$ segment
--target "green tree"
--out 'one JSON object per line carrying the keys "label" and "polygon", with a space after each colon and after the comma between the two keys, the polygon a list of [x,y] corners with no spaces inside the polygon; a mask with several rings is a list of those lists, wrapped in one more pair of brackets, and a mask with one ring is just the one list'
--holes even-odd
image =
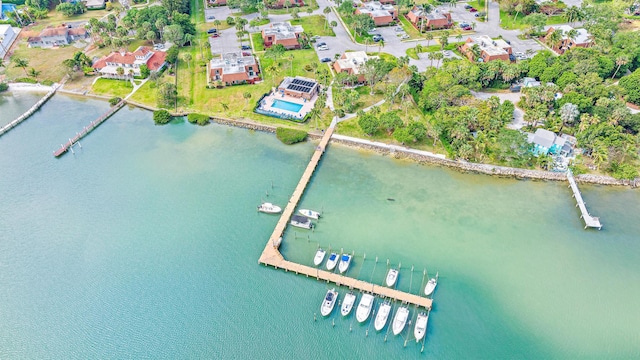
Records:
{"label": "green tree", "polygon": [[385,75],[388,74],[391,69],[391,65],[381,59],[377,58],[369,59],[361,66],[361,72],[364,76],[370,87],[370,95],[374,95],[374,88],[377,83],[384,78]]}
{"label": "green tree", "polygon": [[543,14],[539,13],[533,13],[523,18],[522,22],[529,26],[526,32],[528,34],[536,34],[542,32],[547,20],[547,16]]}
{"label": "green tree", "polygon": [[394,130],[402,126],[403,122],[401,118],[394,112],[389,112],[382,114],[379,118],[380,122],[380,126],[385,129],[388,134],[393,134]]}
{"label": "green tree", "polygon": [[366,113],[360,116],[359,115],[358,123],[363,132],[368,135],[373,135],[378,129],[380,125],[380,121],[374,114]]}
{"label": "green tree", "polygon": [[32,66],[28,72],[28,74],[29,76],[34,78],[37,81],[38,76],[43,72],[35,69]]}
{"label": "green tree", "polygon": [[174,45],[169,48],[166,54],[167,54],[165,59],[167,63],[173,65],[177,62],[178,58],[179,51],[178,47]]}
{"label": "green tree", "polygon": [[286,48],[281,44],[276,44],[267,49],[264,56],[267,58],[272,59],[277,63],[278,58],[279,58],[284,55],[285,51],[286,53]]}
{"label": "green tree", "polygon": [[153,119],[156,125],[162,125],[166,124],[170,122],[172,117],[170,113],[166,110],[162,109],[160,110],[154,111],[153,115]]}
{"label": "green tree", "polygon": [[169,25],[164,27],[163,33],[164,39],[180,47],[183,45],[184,33],[182,28],[178,25]]}
{"label": "green tree", "polygon": [[252,94],[249,92],[243,92],[242,96],[244,96],[242,97],[246,100],[245,109],[247,105],[248,106],[250,98],[252,97]]}
{"label": "green tree", "polygon": [[26,76],[27,73],[26,68],[28,67],[29,63],[28,59],[16,57],[13,57],[12,60],[13,64],[14,62],[14,67],[18,67],[22,68]]}
{"label": "green tree", "polygon": [[619,86],[625,90],[626,94],[625,98],[629,102],[635,104],[640,105],[640,69],[636,69],[632,74],[622,77],[619,82]]}
{"label": "green tree", "polygon": [[158,86],[157,98],[158,104],[162,107],[173,107],[177,100],[177,89],[175,84],[171,82],[167,82]]}

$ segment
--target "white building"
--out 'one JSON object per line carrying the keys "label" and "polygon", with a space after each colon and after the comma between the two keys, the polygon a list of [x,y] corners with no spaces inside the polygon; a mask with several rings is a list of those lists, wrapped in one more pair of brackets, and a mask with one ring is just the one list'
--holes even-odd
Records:
{"label": "white building", "polygon": [[9,51],[19,32],[19,29],[14,28],[6,24],[2,24],[0,27],[0,59],[3,59]]}

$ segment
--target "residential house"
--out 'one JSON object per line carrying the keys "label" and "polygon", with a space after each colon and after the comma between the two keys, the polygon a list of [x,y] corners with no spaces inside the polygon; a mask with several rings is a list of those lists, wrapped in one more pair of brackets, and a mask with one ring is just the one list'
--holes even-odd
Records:
{"label": "residential house", "polygon": [[279,86],[278,85],[277,91],[284,95],[296,98],[302,98],[307,100],[310,100],[319,93],[320,88],[318,82],[313,79],[297,76],[294,78],[290,77],[285,77]]}
{"label": "residential house", "polygon": [[523,87],[527,88],[528,87],[536,87],[541,86],[541,82],[536,80],[535,78],[528,77],[524,77],[522,81]]}
{"label": "residential house", "polygon": [[[149,48],[144,46],[140,46],[133,52],[126,52],[122,50],[118,52],[113,52],[93,63],[93,68],[100,73],[103,77],[123,79],[129,78],[133,76],[141,76],[140,67],[145,64],[151,72],[160,71],[165,65],[166,53],[161,51],[153,51]],[[122,68],[124,71],[123,75],[118,74],[118,68]]]}
{"label": "residential house", "polygon": [[305,6],[305,4],[303,0],[265,0],[264,2],[266,7],[274,9],[277,9],[284,8],[286,3],[289,8]]}
{"label": "residential house", "polygon": [[361,4],[363,5],[355,10],[355,14],[365,14],[370,16],[374,21],[375,26],[386,26],[395,22],[397,18],[398,11],[393,5],[383,4],[378,1],[372,1]]}
{"label": "residential house", "polygon": [[281,44],[287,49],[299,49],[301,46],[298,40],[300,35],[304,30],[301,25],[292,26],[290,22],[280,22],[276,23],[272,23],[270,27],[262,30],[262,38],[266,49],[272,46],[272,45]]}
{"label": "residential house", "polygon": [[438,9],[430,12],[426,12],[423,7],[418,5],[416,6],[406,14],[406,18],[411,22],[413,26],[422,31],[427,30],[431,30],[449,28],[453,25],[451,14],[447,12],[443,12]]}
{"label": "residential house", "polygon": [[82,0],[85,4],[86,8],[90,10],[100,9],[104,9],[106,7],[106,3],[105,0]]}
{"label": "residential house", "polygon": [[20,29],[11,27],[11,25],[5,24],[0,24],[0,59],[3,59],[9,51],[11,47],[16,39]]}
{"label": "residential house", "polygon": [[[557,25],[548,28],[544,37],[545,41],[549,40],[551,34],[556,31],[561,31],[562,37],[558,44],[551,44],[554,51],[562,55],[566,51],[574,47],[581,47],[585,48],[591,46],[592,44],[591,36],[587,30],[583,28],[575,29],[568,25]],[[573,34],[573,38],[569,36]]]}
{"label": "residential house", "polygon": [[567,144],[567,138],[563,137],[559,137],[553,132],[539,127],[534,134],[527,133],[527,142],[534,144],[533,152],[536,156],[540,155],[557,154],[561,154],[566,155],[571,152],[571,146]]}
{"label": "residential house", "polygon": [[363,51],[357,51],[353,52],[345,52],[338,60],[333,63],[333,68],[337,73],[344,72],[350,75],[356,75],[358,84],[362,84],[366,82],[365,76],[361,71],[362,66],[367,60],[372,59],[376,59],[380,57],[376,56],[369,56]]}
{"label": "residential house", "polygon": [[259,67],[254,56],[248,53],[238,52],[232,52],[221,55],[219,58],[212,59],[209,64],[209,77],[212,82],[220,81],[226,85],[230,85],[248,83],[252,84],[260,80],[260,74]]}
{"label": "residential house", "polygon": [[51,27],[43,29],[37,37],[29,37],[27,41],[29,47],[34,47],[51,48],[51,47],[68,45],[75,41],[85,39],[89,37],[89,35],[85,28],[81,27],[70,28],[69,26],[63,24],[63,25],[56,27]]}
{"label": "residential house", "polygon": [[227,0],[208,0],[207,3],[211,6],[223,6],[227,5]]}
{"label": "residential house", "polygon": [[[510,61],[510,56],[512,52],[511,46],[505,41],[501,39],[497,39],[495,40],[486,35],[479,36],[467,39],[464,45],[461,46],[461,52],[467,56],[470,61],[480,61],[487,62],[495,60],[499,60]],[[474,54],[474,48],[480,53],[478,55]]]}

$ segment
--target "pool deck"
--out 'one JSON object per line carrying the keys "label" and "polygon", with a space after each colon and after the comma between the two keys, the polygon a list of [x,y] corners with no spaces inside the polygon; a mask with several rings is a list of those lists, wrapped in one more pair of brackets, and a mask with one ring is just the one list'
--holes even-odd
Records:
{"label": "pool deck", "polygon": [[[260,109],[264,111],[270,112],[275,114],[284,115],[300,119],[302,119],[312,110],[317,99],[317,95],[311,101],[305,101],[305,99],[300,98],[296,98],[285,95],[284,96],[278,93],[273,93],[274,92],[264,97]],[[274,107],[273,108],[273,104],[275,100],[279,100],[301,105],[303,107],[297,112],[291,111]]]}

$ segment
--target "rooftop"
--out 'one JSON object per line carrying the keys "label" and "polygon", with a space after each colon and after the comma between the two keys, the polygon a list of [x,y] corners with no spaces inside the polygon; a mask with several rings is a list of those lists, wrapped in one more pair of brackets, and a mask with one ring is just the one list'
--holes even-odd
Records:
{"label": "rooftop", "polygon": [[467,40],[468,47],[470,47],[476,44],[480,47],[481,50],[492,56],[508,54],[508,52],[504,49],[512,47],[502,39],[492,40],[489,36],[485,35],[474,37]]}
{"label": "rooftop", "polygon": [[285,78],[280,85],[279,88],[302,93],[312,93],[314,89],[318,86],[318,83],[313,79],[297,76],[295,78],[289,77],[285,77]]}
{"label": "rooftop", "polygon": [[373,59],[380,58],[377,56],[369,56],[363,51],[357,51],[353,52],[345,52],[342,58],[336,61],[341,69],[345,69],[349,68],[353,69],[353,74],[359,74],[360,67],[369,59]]}
{"label": "rooftop", "polygon": [[255,57],[251,55],[246,55],[241,52],[232,52],[223,54],[220,58],[216,58],[211,60],[210,65],[211,68],[222,68],[223,74],[244,73],[246,70],[246,66],[256,65]]}
{"label": "rooftop", "polygon": [[547,28],[547,31],[552,28],[555,31],[561,31],[564,39],[568,39],[568,33],[572,30],[576,30],[577,34],[574,40],[575,43],[580,44],[587,43],[591,42],[589,33],[586,29],[582,28],[575,29],[568,25],[556,25]]}
{"label": "rooftop", "polygon": [[275,38],[279,40],[297,38],[296,34],[304,31],[303,27],[299,25],[292,26],[290,22],[279,22],[275,23],[271,23],[271,27],[263,29],[263,33],[266,35],[275,35]]}

